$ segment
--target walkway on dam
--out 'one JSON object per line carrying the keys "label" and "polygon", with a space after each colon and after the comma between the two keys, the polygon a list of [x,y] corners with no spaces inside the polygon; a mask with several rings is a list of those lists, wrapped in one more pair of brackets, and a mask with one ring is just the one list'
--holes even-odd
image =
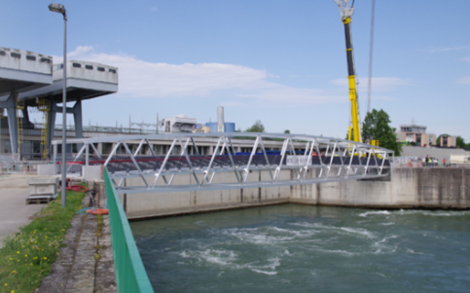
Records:
{"label": "walkway on dam", "polygon": [[[53,264],[51,273],[43,279],[41,286],[35,291],[38,293],[46,292],[51,293],[112,293],[117,292],[109,220],[109,215],[103,216],[103,224],[100,237],[97,232],[98,228],[97,216],[86,214],[77,214],[71,221],[72,226],[67,232],[64,242],[65,246],[60,250],[58,260]],[[82,207],[88,207],[89,198],[85,196]],[[100,197],[99,206],[104,206],[106,199],[105,197]]]}
{"label": "walkway on dam", "polygon": [[117,292],[112,248],[108,216],[103,216],[104,222],[102,236],[98,237],[96,233],[97,229],[97,223],[96,216],[84,214],[75,216],[72,222],[72,226],[67,232],[64,242],[65,246],[60,251],[58,259],[52,266],[52,272],[44,278],[40,286],[35,292],[39,293],[43,292],[54,293],[112,293]]}

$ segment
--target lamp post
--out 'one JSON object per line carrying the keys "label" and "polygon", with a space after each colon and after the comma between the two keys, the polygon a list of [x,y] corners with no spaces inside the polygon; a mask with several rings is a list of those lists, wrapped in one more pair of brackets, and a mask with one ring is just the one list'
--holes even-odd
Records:
{"label": "lamp post", "polygon": [[65,208],[66,204],[66,166],[65,162],[66,142],[66,85],[67,77],[66,73],[67,69],[66,62],[66,26],[67,20],[66,11],[64,5],[55,3],[53,3],[48,6],[50,11],[60,13],[63,15],[64,25],[64,41],[63,64],[63,90],[62,113],[63,117],[62,126],[62,163],[61,167],[62,169],[61,173],[62,177],[61,189],[62,199],[62,207]]}

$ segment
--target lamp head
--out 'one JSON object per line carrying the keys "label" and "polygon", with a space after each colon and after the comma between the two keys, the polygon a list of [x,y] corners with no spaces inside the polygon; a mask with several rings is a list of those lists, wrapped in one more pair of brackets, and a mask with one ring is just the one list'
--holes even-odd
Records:
{"label": "lamp head", "polygon": [[48,6],[50,11],[57,12],[63,14],[65,18],[66,11],[64,5],[56,3],[53,3]]}

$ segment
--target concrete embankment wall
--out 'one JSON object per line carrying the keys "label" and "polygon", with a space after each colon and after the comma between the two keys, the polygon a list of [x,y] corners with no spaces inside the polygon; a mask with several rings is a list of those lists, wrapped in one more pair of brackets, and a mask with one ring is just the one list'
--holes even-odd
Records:
{"label": "concrete embankment wall", "polygon": [[[290,186],[283,187],[253,188],[182,192],[156,193],[148,193],[120,195],[120,197],[129,219],[137,219],[166,216],[212,211],[238,208],[267,205],[275,204],[288,203],[290,194]],[[236,178],[233,172],[229,173],[216,173],[213,180],[213,184],[225,182],[235,182]],[[269,180],[270,176],[268,172],[264,171],[251,171],[247,179],[249,181],[264,181]],[[171,185],[195,184],[195,178],[190,174],[176,176]],[[143,185],[141,178],[134,178],[132,179],[127,179],[126,186]],[[281,171],[279,179],[290,179],[290,171]],[[149,177],[149,182],[155,178]],[[201,182],[204,178],[198,177]]]}
{"label": "concrete embankment wall", "polygon": [[[294,186],[203,191],[133,194],[121,195],[121,200],[130,220],[166,216],[222,210],[276,204],[289,203],[374,208],[419,208],[466,209],[470,208],[470,169],[460,168],[393,168],[389,177],[373,180],[346,181]],[[249,181],[268,180],[269,173],[264,171],[252,171],[248,177]],[[177,176],[172,184],[194,183],[194,178],[190,174]],[[233,174],[219,173],[215,175],[213,183],[235,180]],[[126,186],[142,185],[141,178],[127,179]],[[289,179],[292,175],[290,171],[283,171],[280,175],[284,179]],[[316,171],[310,171],[307,176],[316,176]]]}
{"label": "concrete embankment wall", "polygon": [[465,209],[470,208],[470,169],[460,168],[393,168],[390,177],[379,180],[346,181],[302,186],[293,186],[291,191],[290,202],[306,204],[381,208],[440,208]]}

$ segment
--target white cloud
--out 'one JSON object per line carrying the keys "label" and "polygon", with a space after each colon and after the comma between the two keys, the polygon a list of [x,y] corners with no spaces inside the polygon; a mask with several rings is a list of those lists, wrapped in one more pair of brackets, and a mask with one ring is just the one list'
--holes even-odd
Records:
{"label": "white cloud", "polygon": [[[205,63],[195,64],[189,63],[179,64],[157,63],[147,62],[125,54],[115,54],[97,53],[91,46],[81,46],[67,55],[69,59],[84,60],[118,67],[119,79],[119,94],[129,97],[177,98],[182,97],[217,97],[223,95],[238,100],[242,98],[244,102],[257,103],[268,101],[273,103],[285,105],[312,103],[316,104],[321,103],[342,102],[346,101],[342,95],[340,96],[317,89],[296,88],[269,81],[271,75],[266,71],[238,65],[215,63]],[[55,57],[57,61],[61,61],[63,57]]]}
{"label": "white cloud", "polygon": [[[407,80],[402,79],[394,77],[390,78],[384,77],[378,77],[376,78],[372,78],[371,83],[372,89],[375,93],[375,91],[390,91],[402,86],[410,85],[411,83]],[[340,79],[332,80],[330,83],[334,85],[344,87],[348,87],[348,79],[344,78],[345,79]],[[358,88],[360,90],[366,90],[368,86],[368,79],[364,79],[359,83]]]}

